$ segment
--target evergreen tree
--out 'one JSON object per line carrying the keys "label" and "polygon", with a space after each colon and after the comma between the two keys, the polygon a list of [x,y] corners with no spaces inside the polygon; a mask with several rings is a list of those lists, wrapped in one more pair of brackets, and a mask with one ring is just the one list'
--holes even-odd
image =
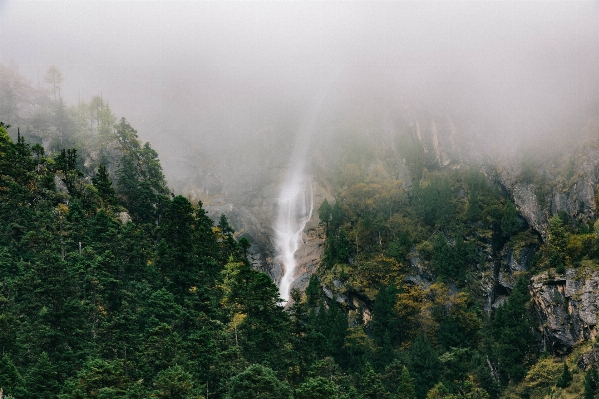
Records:
{"label": "evergreen tree", "polygon": [[362,398],[367,399],[382,399],[386,398],[390,395],[386,390],[382,382],[381,376],[374,371],[370,363],[366,363],[365,367],[361,370],[358,388]]}
{"label": "evergreen tree", "polygon": [[517,211],[514,205],[511,201],[508,201],[505,208],[501,221],[501,229],[503,237],[508,237],[512,235],[518,231],[520,224],[518,218]]}
{"label": "evergreen tree", "polygon": [[270,368],[257,364],[253,364],[244,371],[231,379],[229,383],[228,399],[292,399],[292,392],[287,383],[279,380]]}
{"label": "evergreen tree", "polygon": [[395,395],[395,399],[410,399],[415,397],[416,393],[414,386],[413,380],[410,376],[408,369],[404,366],[403,366],[398,386]]}
{"label": "evergreen tree", "polygon": [[564,362],[563,367],[563,371],[562,373],[559,377],[556,383],[556,387],[561,388],[565,388],[571,385],[573,378],[573,376],[568,367],[566,363],[567,362]]}
{"label": "evergreen tree", "polygon": [[97,358],[89,358],[78,372],[76,377],[65,384],[65,390],[64,398],[69,399],[110,397],[123,397],[126,390],[126,384],[122,362],[118,360],[109,361]]}
{"label": "evergreen tree", "polygon": [[193,229],[195,220],[191,203],[185,198],[181,196],[177,196],[170,201],[161,220],[158,231],[160,236],[157,265],[162,272],[172,290],[176,290],[180,293],[186,292],[190,287],[198,285],[198,268],[193,255]]}
{"label": "evergreen tree", "polygon": [[310,399],[317,398],[338,399],[338,388],[333,382],[323,377],[316,377],[314,378],[310,377],[295,390],[294,399]]}
{"label": "evergreen tree", "polygon": [[176,365],[168,368],[168,369],[160,371],[157,375],[153,385],[156,389],[152,395],[152,397],[163,399],[190,399],[197,396],[192,394],[197,393],[194,385],[192,376],[190,373],[186,372],[184,368],[178,365]]}
{"label": "evergreen tree", "polygon": [[112,186],[112,183],[108,174],[107,170],[105,166],[101,164],[98,168],[98,171],[95,177],[92,178],[92,182],[94,186],[97,190],[103,202],[107,205],[116,205],[117,201],[116,198],[116,194]]}
{"label": "evergreen tree", "polygon": [[440,277],[444,279],[450,278],[455,275],[454,260],[453,252],[447,242],[447,240],[442,233],[437,233],[434,238],[433,243],[432,263],[436,274]]}
{"label": "evergreen tree", "polygon": [[532,334],[530,322],[528,316],[527,304],[530,298],[528,290],[528,284],[524,278],[520,276],[507,302],[500,306],[496,311],[492,324],[492,329],[491,333],[497,344],[497,357],[499,364],[499,369],[503,374],[503,382],[509,381],[513,383],[519,382],[526,375],[526,365],[525,360],[529,354],[533,353],[534,336]]}
{"label": "evergreen tree", "polygon": [[566,261],[567,234],[565,228],[564,229],[562,219],[556,215],[549,220],[548,232],[549,236],[547,243],[548,251],[549,265],[556,268],[556,272],[561,274],[565,273]]}
{"label": "evergreen tree", "polygon": [[56,367],[50,359],[46,352],[42,352],[34,366],[29,369],[26,381],[26,389],[31,398],[54,399],[59,391],[60,389],[60,383],[58,379],[58,372]]}
{"label": "evergreen tree", "polygon": [[320,283],[317,275],[313,273],[310,277],[309,283],[305,290],[308,306],[312,307],[316,306],[320,291]]}
{"label": "evergreen tree", "polygon": [[441,373],[441,363],[438,357],[425,334],[419,333],[415,339],[409,351],[408,364],[409,372],[413,379],[417,398],[424,399],[429,389],[438,382]]}
{"label": "evergreen tree", "polygon": [[396,302],[398,291],[394,284],[389,284],[391,285],[381,287],[375,298],[374,307],[371,321],[369,324],[369,328],[371,329],[373,338],[377,345],[382,346],[386,335],[390,338],[392,343],[397,343],[398,336],[397,331],[400,327],[394,311],[394,307]]}
{"label": "evergreen tree", "polygon": [[321,223],[325,224],[325,231],[328,232],[328,227],[331,216],[332,211],[332,207],[329,203],[327,199],[325,198],[321,204],[318,211],[319,218]]}
{"label": "evergreen tree", "polygon": [[584,399],[594,399],[599,388],[599,380],[597,370],[593,364],[585,373],[584,382]]}
{"label": "evergreen tree", "polygon": [[19,398],[25,396],[24,388],[25,382],[21,375],[8,355],[9,354],[4,354],[0,361],[0,388],[4,390],[5,395]]}

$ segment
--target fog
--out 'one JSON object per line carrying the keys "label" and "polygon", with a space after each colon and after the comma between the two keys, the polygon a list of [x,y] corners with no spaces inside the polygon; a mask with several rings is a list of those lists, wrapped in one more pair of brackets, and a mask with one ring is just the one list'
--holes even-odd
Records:
{"label": "fog", "polygon": [[151,142],[161,155],[167,175],[177,174],[172,159],[194,148],[214,155],[256,139],[256,132],[273,125],[278,133],[292,135],[300,129],[306,115],[322,95],[323,87],[328,88],[319,113],[321,122],[329,115],[350,125],[357,114],[370,115],[375,124],[407,107],[434,115],[450,115],[462,130],[493,150],[571,133],[568,129],[599,112],[599,2],[163,2],[117,1],[45,2],[0,1],[0,63],[14,62],[35,87],[51,64],[59,67],[64,78],[62,95],[69,104],[101,93],[117,116],[125,116],[139,132],[141,138]]}

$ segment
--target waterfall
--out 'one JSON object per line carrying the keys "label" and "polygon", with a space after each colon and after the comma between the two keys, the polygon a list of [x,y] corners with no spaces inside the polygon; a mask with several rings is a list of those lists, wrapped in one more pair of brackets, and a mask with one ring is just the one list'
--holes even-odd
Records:
{"label": "waterfall", "polygon": [[278,255],[276,259],[283,266],[284,274],[279,285],[280,296],[286,304],[289,300],[291,286],[295,279],[296,265],[295,253],[301,245],[303,229],[311,217],[313,210],[313,196],[311,179],[305,170],[308,160],[310,144],[315,128],[316,118],[324,99],[324,93],[318,99],[306,116],[303,124],[296,135],[293,149],[294,149],[289,165],[287,176],[281,187],[278,200],[278,214],[273,227],[275,233],[274,238],[275,247]]}
{"label": "waterfall", "polygon": [[297,263],[294,255],[302,243],[302,234],[305,226],[312,216],[313,208],[313,196],[311,178],[298,173],[283,185],[278,203],[279,210],[277,219],[274,227],[275,233],[275,244],[277,248],[278,258],[284,269],[284,274],[280,282],[279,290],[281,297],[286,303],[289,299],[291,286],[295,279],[295,275]]}
{"label": "waterfall", "polygon": [[302,244],[302,234],[307,222],[311,219],[314,205],[313,200],[313,190],[311,177],[306,171],[310,155],[309,151],[315,130],[318,115],[323,105],[324,100],[331,85],[344,69],[340,67],[321,88],[320,94],[315,100],[305,117],[302,125],[297,133],[293,147],[294,151],[290,160],[287,177],[281,187],[278,200],[278,215],[273,225],[274,233],[274,242],[277,253],[276,260],[282,265],[284,273],[279,285],[280,296],[286,304],[289,300],[291,287],[296,277],[296,269],[297,265],[295,254]]}

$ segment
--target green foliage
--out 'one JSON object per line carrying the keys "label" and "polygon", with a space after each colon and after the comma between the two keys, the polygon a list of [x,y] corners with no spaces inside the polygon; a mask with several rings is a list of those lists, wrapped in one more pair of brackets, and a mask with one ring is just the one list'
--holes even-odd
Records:
{"label": "green foliage", "polygon": [[121,145],[122,157],[120,161],[120,168],[117,173],[116,190],[120,201],[129,211],[134,221],[141,224],[155,223],[168,200],[169,193],[156,152],[146,142],[143,146],[137,138],[137,133],[123,117],[116,127],[116,135]]}
{"label": "green foliage", "polygon": [[310,277],[309,283],[305,291],[307,299],[308,305],[312,307],[316,305],[319,296],[320,290],[321,292],[320,283],[317,274],[312,274]]}
{"label": "green foliage", "polygon": [[585,373],[584,380],[584,399],[595,399],[596,395],[599,388],[599,379],[596,367],[594,365],[588,369]]}
{"label": "green foliage", "polygon": [[556,272],[562,274],[565,272],[566,262],[566,256],[567,234],[565,228],[564,229],[562,220],[559,216],[555,216],[550,219],[548,229],[549,238],[547,243],[548,259],[549,266],[556,268]]}
{"label": "green foliage", "polygon": [[294,398],[299,399],[326,398],[334,399],[338,398],[338,388],[333,382],[323,377],[316,377],[314,378],[310,377],[295,390]]}
{"label": "green foliage", "polygon": [[503,236],[508,237],[514,234],[519,230],[520,224],[517,216],[517,212],[514,204],[510,201],[508,201],[503,214],[501,221],[501,229]]}
{"label": "green foliage", "polygon": [[8,355],[4,354],[0,361],[0,388],[4,389],[4,394],[13,396],[17,398],[24,394],[24,380],[14,364]]}
{"label": "green foliage", "polygon": [[416,211],[426,224],[430,226],[438,226],[447,225],[453,218],[456,211],[456,207],[453,198],[453,191],[450,181],[446,175],[433,175],[430,181],[422,187],[416,187],[413,193],[413,203]]}
{"label": "green foliage", "polygon": [[370,363],[366,363],[365,367],[361,370],[360,377],[358,387],[362,397],[365,399],[382,399],[388,397],[388,393],[383,385],[381,376],[374,371]]}
{"label": "green foliage", "polygon": [[559,388],[565,388],[571,385],[573,378],[573,376],[568,367],[566,362],[564,362],[563,367],[563,371],[562,373],[557,380],[555,386]]}
{"label": "green foliage", "polygon": [[318,210],[319,220],[320,218],[321,223],[324,223],[328,231],[328,226],[332,213],[332,207],[329,203],[327,199],[325,198],[321,204]]}
{"label": "green foliage", "polygon": [[[396,138],[401,148],[379,150],[371,143],[352,136],[342,147],[334,205],[324,200],[318,211],[326,236],[323,264],[310,279],[304,300],[299,291],[292,291],[292,306],[282,308],[278,290],[269,276],[253,269],[248,259],[250,243],[245,237],[238,240],[226,214],[214,222],[200,204],[169,194],[155,150],[139,141],[136,130],[123,118],[116,124],[108,106],[100,97],[71,110],[58,99],[52,102],[53,126],[59,126],[63,135],[51,137],[48,155],[41,145],[31,146],[17,133],[16,143],[0,127],[0,339],[4,355],[0,364],[0,384],[11,397],[188,398],[320,397],[341,398],[476,398],[499,397],[502,388],[526,378],[523,384],[535,385],[538,367],[527,372],[536,355],[525,279],[519,280],[507,302],[492,313],[487,328],[482,328],[484,297],[479,287],[508,247],[519,257],[523,249],[536,246],[538,239],[525,229],[513,203],[500,195],[477,166],[427,171],[423,145],[409,134]],[[562,215],[549,226],[549,239],[541,255],[557,268],[591,260],[597,253],[597,238],[590,228]],[[90,162],[89,152],[100,144],[114,149],[115,141],[121,156],[118,163],[103,150]],[[412,185],[398,181],[398,159],[407,163]],[[589,389],[595,393],[597,384],[589,375]],[[134,221],[122,224],[123,211]],[[535,172],[533,183],[538,184],[542,176]],[[0,113],[15,113],[0,106]]]}
{"label": "green foliage", "polygon": [[163,370],[158,373],[153,383],[155,390],[152,396],[157,398],[184,399],[190,399],[198,397],[193,381],[192,375],[183,368],[183,367],[176,365]]}
{"label": "green foliage", "polygon": [[253,364],[241,373],[230,379],[227,399],[292,399],[292,392],[288,384],[279,380],[270,368],[257,364]]}
{"label": "green foliage", "polygon": [[383,286],[377,294],[373,311],[372,319],[369,325],[374,340],[379,346],[383,344],[384,340],[388,337],[394,345],[400,341],[397,333],[400,327],[398,318],[394,311],[394,307],[397,299],[398,291],[393,283],[387,287]]}
{"label": "green foliage", "polygon": [[98,171],[95,177],[92,178],[92,182],[94,186],[98,191],[99,196],[102,198],[103,202],[107,205],[116,205],[117,201],[115,192],[112,186],[112,183],[108,174],[107,170],[105,166],[101,164],[98,168]]}
{"label": "green foliage", "polygon": [[26,380],[26,390],[31,394],[35,394],[35,397],[47,399],[54,398],[60,389],[60,384],[58,378],[58,372],[57,368],[50,359],[46,352],[42,352],[33,366],[29,370]]}
{"label": "green foliage", "polygon": [[395,399],[409,399],[415,397],[416,393],[414,386],[413,380],[410,375],[408,369],[404,366],[403,366],[400,378],[395,394]]}
{"label": "green foliage", "polygon": [[441,363],[437,355],[431,345],[426,335],[421,333],[415,339],[409,351],[408,360],[408,366],[409,372],[413,379],[416,393],[416,397],[421,399],[425,398],[428,391],[432,386],[438,382],[441,375]]}
{"label": "green foliage", "polygon": [[67,382],[66,394],[60,396],[65,399],[70,398],[75,399],[93,397],[124,397],[126,390],[126,384],[124,376],[124,371],[123,362],[118,360],[112,361],[108,361],[103,359],[96,358],[86,361],[81,370],[77,373],[77,377],[68,383]]}
{"label": "green foliage", "polygon": [[520,276],[507,302],[499,307],[496,312],[492,324],[491,332],[496,344],[496,356],[500,371],[503,375],[503,381],[509,381],[513,383],[521,381],[524,377],[526,373],[526,362],[529,356],[533,354],[534,340],[531,330],[530,320],[528,316],[527,304],[530,298],[528,290],[528,285],[525,279]]}

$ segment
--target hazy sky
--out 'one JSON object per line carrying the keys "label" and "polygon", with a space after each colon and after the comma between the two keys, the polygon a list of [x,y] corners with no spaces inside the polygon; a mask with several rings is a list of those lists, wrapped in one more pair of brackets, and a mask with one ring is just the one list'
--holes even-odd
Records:
{"label": "hazy sky", "polygon": [[62,95],[71,103],[102,93],[118,116],[125,116],[166,158],[186,147],[181,142],[214,145],[221,140],[235,142],[268,125],[277,125],[281,131],[293,132],[324,86],[332,87],[328,100],[343,115],[343,104],[375,103],[375,109],[396,109],[402,103],[427,107],[434,113],[450,112],[458,118],[469,118],[487,128],[492,135],[542,134],[572,115],[599,109],[599,2],[260,2],[22,1],[0,0],[0,63],[14,62],[35,87],[50,65],[56,65],[64,75]]}

